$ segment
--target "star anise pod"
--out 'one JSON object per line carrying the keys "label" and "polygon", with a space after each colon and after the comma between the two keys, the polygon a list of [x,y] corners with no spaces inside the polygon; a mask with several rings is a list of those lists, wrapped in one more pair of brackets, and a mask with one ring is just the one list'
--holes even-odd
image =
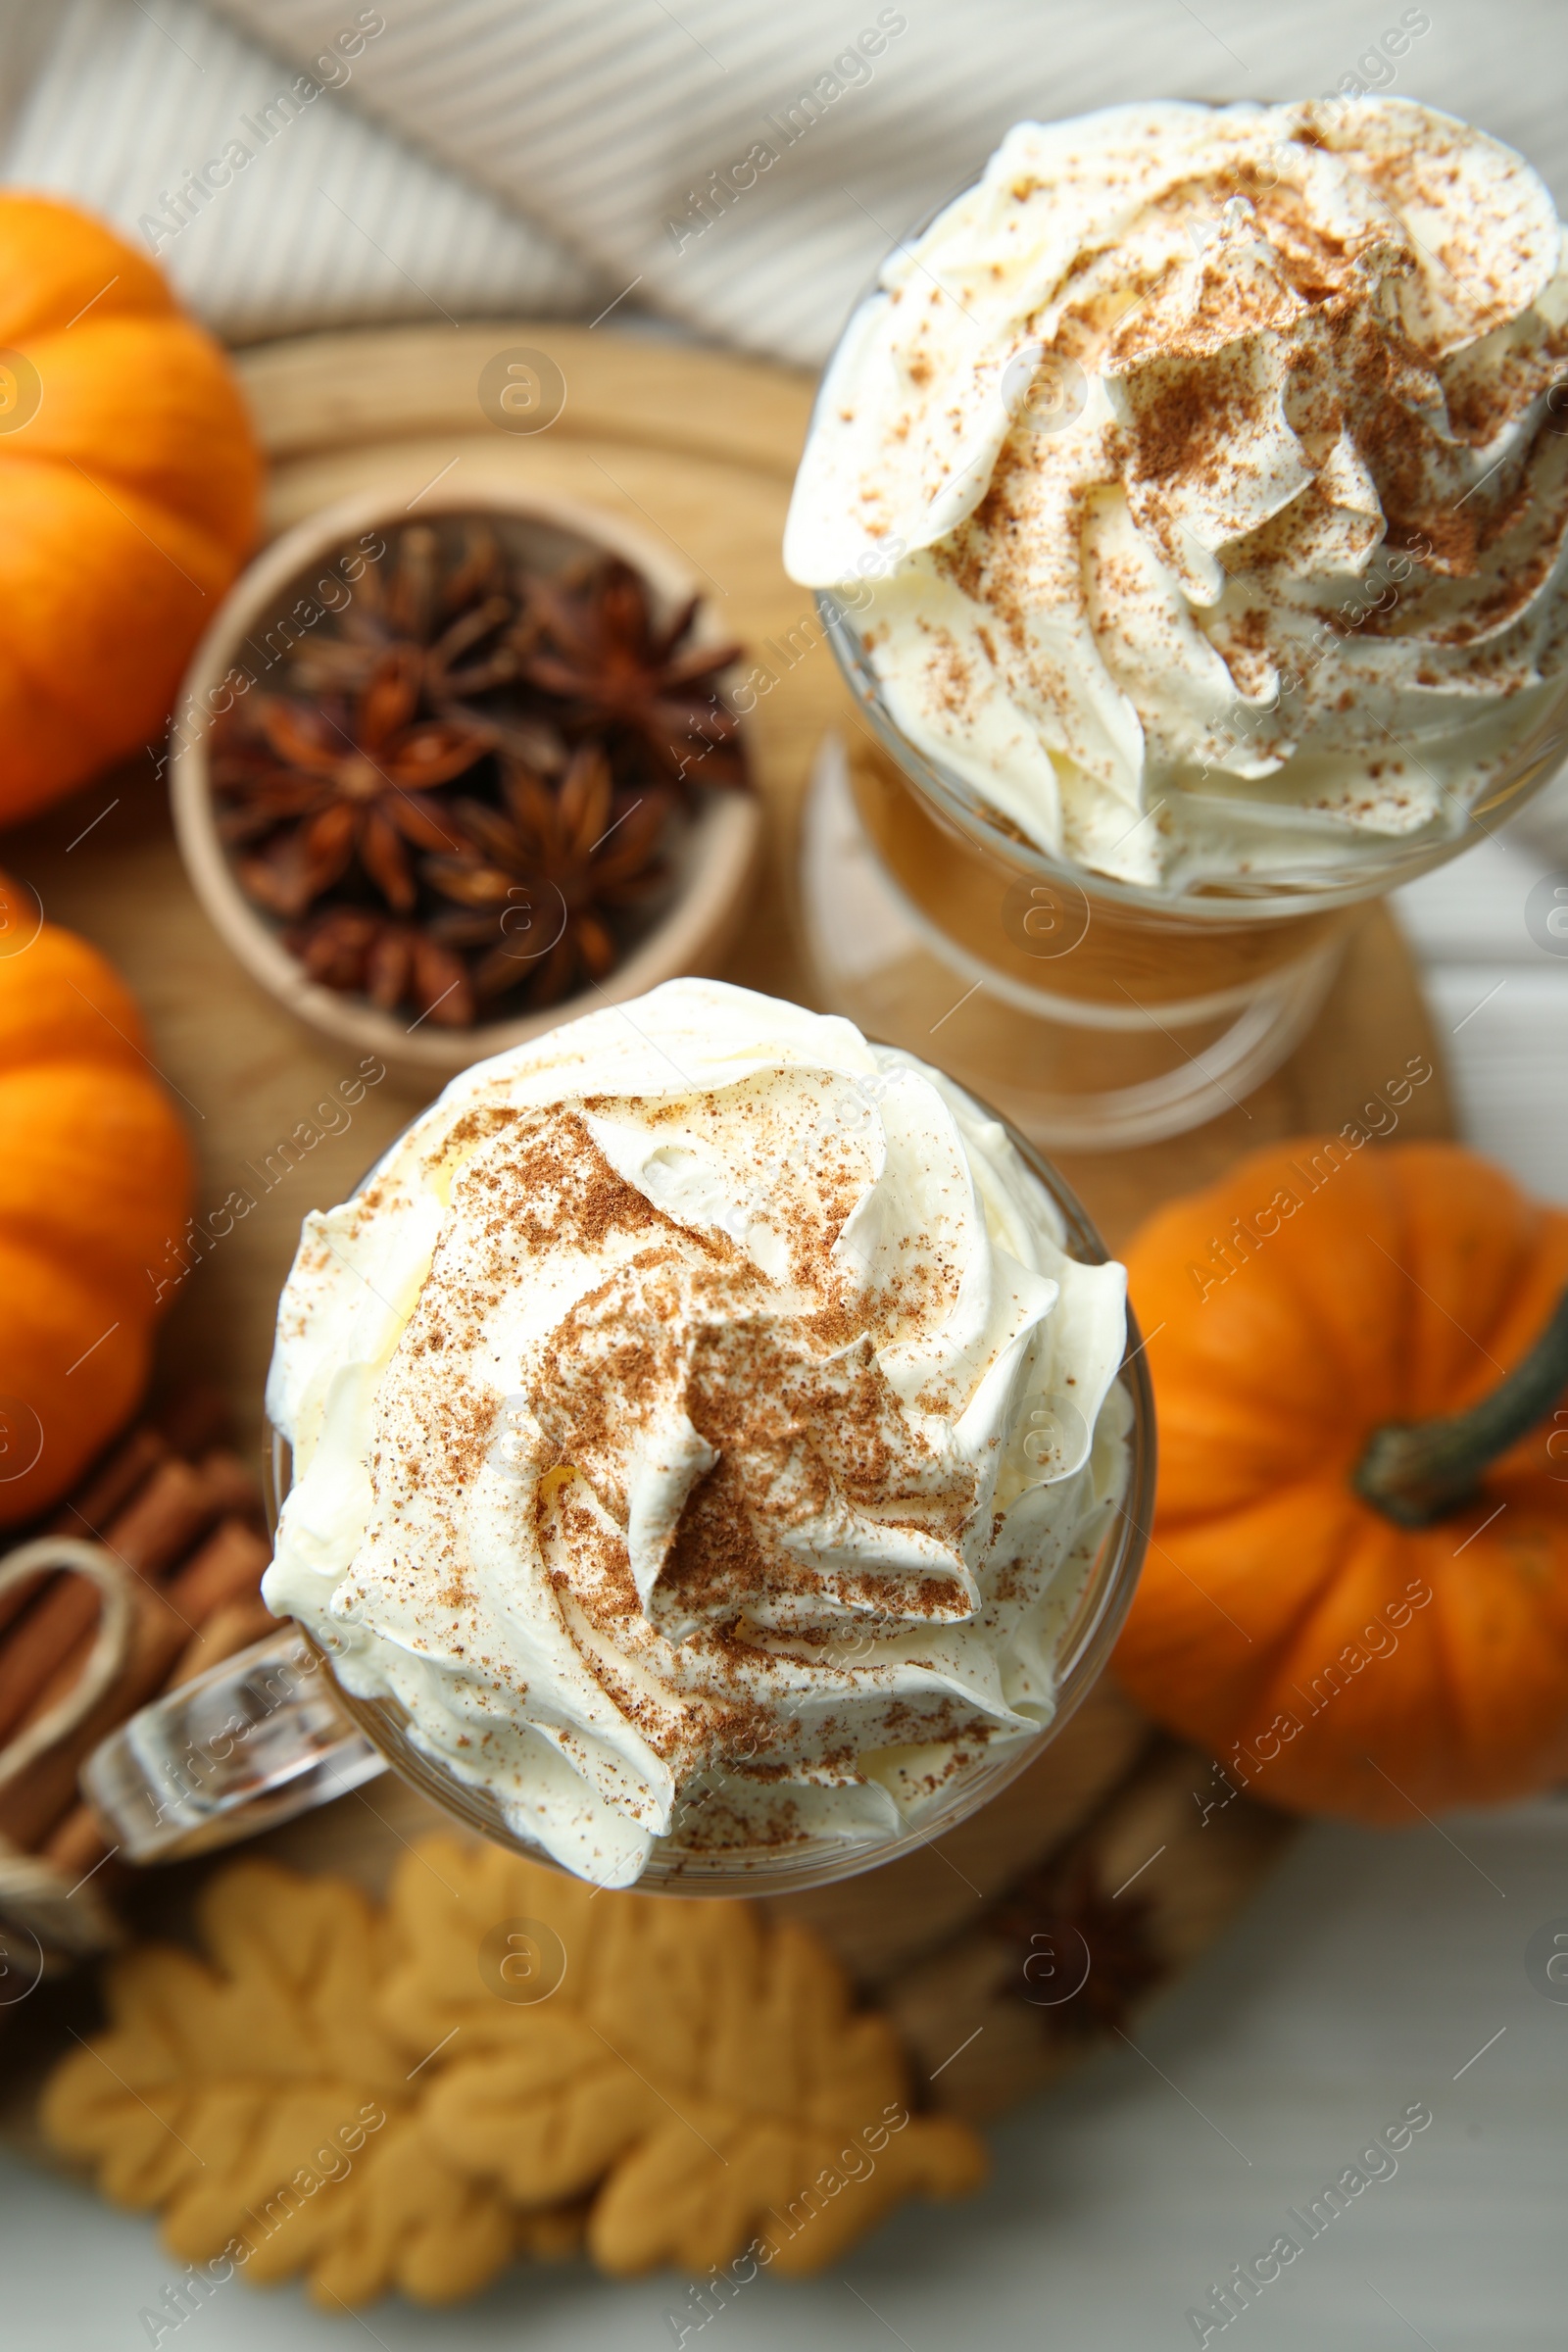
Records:
{"label": "star anise pod", "polygon": [[580,978],[603,979],[617,961],[617,943],[606,915],[632,906],[661,881],[658,849],[671,807],[669,795],[652,787],[640,794],[615,789],[609,760],[599,745],[587,742],[576,750],[559,788],[554,790],[515,759],[502,760],[502,810],[463,798],[452,811],[466,840],[459,855],[428,858],[422,870],[434,888],[463,911],[434,917],[431,932],[448,945],[487,949],[474,973],[474,989],[482,999],[524,985],[533,1004],[550,1004],[569,993]]}
{"label": "star anise pod", "polygon": [[1012,1995],[1036,2008],[1045,2030],[1067,2039],[1091,2036],[1123,2027],[1140,1997],[1167,1974],[1166,1964],[1155,1949],[1150,1933],[1152,1907],[1147,1897],[1130,1893],[1108,1899],[1086,1860],[1064,1873],[1049,1867],[1024,1880],[991,1917],[990,1930],[1017,1952],[1018,1968],[1006,1983]]}
{"label": "star anise pod", "polygon": [[663,624],[656,623],[644,580],[625,562],[611,558],[578,589],[548,578],[531,584],[529,608],[540,624],[539,641],[519,651],[520,676],[564,703],[569,724],[634,743],[652,756],[657,770],[671,781],[741,785],[747,780],[736,714],[721,698],[714,681],[740,656],[740,646],[700,644],[689,641],[701,600],[694,597]]}
{"label": "star anise pod", "polygon": [[[427,522],[406,525],[380,563],[365,563],[333,636],[321,635],[303,642],[292,662],[292,680],[303,692],[361,691],[386,657],[396,652],[417,666],[420,697],[428,710],[445,716],[452,705],[514,681],[519,673],[518,652],[512,641],[519,620],[519,602],[494,532],[480,520],[465,523],[463,553],[450,568],[443,570],[439,533]],[[525,636],[538,633],[525,623]]]}
{"label": "star anise pod", "polygon": [[225,839],[237,845],[261,842],[260,850],[235,861],[242,886],[258,904],[286,918],[296,918],[357,860],[391,906],[404,914],[412,910],[418,895],[408,845],[426,852],[457,849],[458,837],[431,792],[471,768],[491,746],[485,730],[462,719],[418,720],[418,663],[405,649],[382,658],[353,707],[329,697],[317,705],[269,697],[256,709],[253,739],[223,748],[214,764],[214,784],[228,806],[219,823]]}
{"label": "star anise pod", "polygon": [[378,1007],[389,1012],[401,1004],[413,1004],[421,1019],[428,1018],[434,1025],[455,1028],[472,1026],[476,1008],[472,985],[463,958],[418,924],[403,921],[370,908],[332,906],[317,912],[306,924],[285,935],[285,943],[313,981],[338,991],[364,994]]}

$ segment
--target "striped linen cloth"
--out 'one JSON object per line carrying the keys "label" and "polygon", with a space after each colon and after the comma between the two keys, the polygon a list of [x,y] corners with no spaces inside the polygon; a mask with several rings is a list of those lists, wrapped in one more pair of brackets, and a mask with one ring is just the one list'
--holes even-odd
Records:
{"label": "striped linen cloth", "polygon": [[[1555,0],[1506,0],[1487,13],[1485,42],[1446,0],[1408,10],[1391,0],[1318,0],[1310,10],[1260,9],[1244,0],[793,0],[788,10],[736,0],[386,0],[387,26],[355,67],[359,101],[531,217],[554,225],[636,300],[722,340],[811,365],[821,360],[850,305],[897,235],[970,178],[1011,121],[1034,112],[1054,117],[1150,93],[1240,97],[1336,90],[1348,79],[1418,94],[1495,128],[1554,174],[1559,202],[1568,199],[1568,139],[1557,77],[1539,69],[1560,46]],[[346,0],[220,0],[229,14],[303,63],[328,49]]]}
{"label": "striped linen cloth", "polygon": [[[815,366],[891,241],[971,175],[1008,123],[1151,94],[1261,97],[1370,87],[1416,95],[1483,123],[1530,154],[1568,212],[1568,118],[1561,101],[1559,0],[1493,0],[1482,20],[1448,0],[1319,0],[1311,10],[1261,10],[1248,0],[797,0],[788,11],[732,0],[0,0],[0,177],[83,200],[156,252],[187,302],[231,341],[371,319],[536,314],[653,325]],[[1568,871],[1568,799],[1551,805],[1396,902],[1422,967],[1468,1134],[1543,1192],[1568,1200],[1568,960],[1539,945],[1524,910],[1543,875]]]}
{"label": "striped linen cloth", "polygon": [[[713,339],[811,366],[821,360],[851,303],[895,236],[972,174],[1010,121],[1030,112],[1054,116],[1150,93],[1250,96],[1331,91],[1352,82],[1416,94],[1483,122],[1530,153],[1568,205],[1568,126],[1552,63],[1560,46],[1555,0],[1495,0],[1481,38],[1470,11],[1391,0],[1320,0],[1310,11],[1260,10],[1242,0],[795,0],[788,11],[743,0],[220,0],[220,15],[192,0],[0,0],[0,84],[10,103],[3,176],[78,196],[157,247],[184,295],[225,334],[239,339],[329,320],[535,309],[592,317],[606,304],[665,315]],[[172,236],[149,227],[190,172],[220,159],[242,122],[296,88],[302,73],[321,89]]]}
{"label": "striped linen cloth", "polygon": [[[342,85],[303,99],[299,68],[187,0],[66,0],[24,98],[13,104],[2,168],[5,180],[81,199],[157,256],[189,305],[231,341],[360,320],[510,311],[558,313],[581,310],[600,286],[593,268],[550,233],[352,106],[355,62],[339,55]],[[213,163],[228,179],[198,200],[191,176]],[[338,22],[349,27],[357,12],[345,6]]]}

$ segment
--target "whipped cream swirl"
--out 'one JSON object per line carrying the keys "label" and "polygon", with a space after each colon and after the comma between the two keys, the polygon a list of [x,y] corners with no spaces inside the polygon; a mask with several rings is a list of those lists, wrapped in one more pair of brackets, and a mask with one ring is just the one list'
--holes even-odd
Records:
{"label": "whipped cream swirl", "polygon": [[1123,1270],[1069,1259],[1054,1202],[996,1123],[933,1069],[865,1041],[851,1024],[716,983],[681,980],[466,1071],[392,1148],[354,1200],[309,1218],[280,1307],[268,1408],[295,1455],[265,1597],[328,1642],[344,1688],[404,1708],[412,1740],[459,1781],[491,1790],[510,1827],[581,1875],[611,1886],[635,1882],[659,1839],[683,1852],[886,1842],[970,1770],[1038,1733],[1054,1711],[1058,1640],[1106,1534],[1127,1477]]}
{"label": "whipped cream swirl", "polygon": [[1516,153],[1451,118],[1405,99],[1370,98],[1274,107],[1150,103],[1010,131],[978,182],[889,262],[830,362],[788,517],[785,564],[798,582],[845,589],[895,723],[1041,848],[1118,880],[1175,891],[1244,876],[1304,878],[1454,835],[1558,694],[1568,662],[1568,336],[1562,231],[1545,185]]}

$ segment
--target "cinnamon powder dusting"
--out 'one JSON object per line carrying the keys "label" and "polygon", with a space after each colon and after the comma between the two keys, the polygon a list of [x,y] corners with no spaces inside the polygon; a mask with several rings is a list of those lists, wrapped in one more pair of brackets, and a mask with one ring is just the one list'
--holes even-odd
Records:
{"label": "cinnamon powder dusting", "polygon": [[[653,1091],[526,1092],[498,1060],[417,1125],[359,1200],[318,1221],[295,1271],[309,1286],[297,1317],[308,1342],[318,1293],[338,1360],[307,1467],[290,1543],[315,1545],[286,1597],[308,1615],[322,1549],[359,1507],[363,1531],[329,1607],[345,1634],[347,1689],[396,1697],[414,1742],[499,1803],[507,1820],[600,1884],[632,1884],[652,1839],[679,1853],[779,1853],[822,1839],[886,1838],[1051,1709],[1055,1577],[1071,1587],[1088,1571],[1073,1530],[1089,1499],[1070,1482],[1051,1491],[1020,1444],[1031,1398],[1082,1369],[1057,1363],[1051,1309],[1067,1273],[1090,1289],[1068,1328],[1081,1332],[1122,1312],[1109,1269],[1068,1269],[1009,1145],[941,1097],[932,1074],[858,1044],[847,1071],[843,1024],[820,1024],[833,1057],[763,1061],[745,1041],[710,1056],[725,1081]],[[764,1003],[690,982],[698,1021]],[[358,1456],[343,1449],[358,1408],[368,1437]],[[775,1007],[805,1033],[817,1016]]]}

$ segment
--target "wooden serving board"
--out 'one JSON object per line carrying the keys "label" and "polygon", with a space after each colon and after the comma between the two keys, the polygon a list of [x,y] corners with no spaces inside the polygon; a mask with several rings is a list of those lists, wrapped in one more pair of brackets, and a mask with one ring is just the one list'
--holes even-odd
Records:
{"label": "wooden serving board", "polygon": [[[487,485],[520,481],[602,503],[658,531],[707,581],[727,630],[749,645],[796,649],[750,723],[770,836],[762,898],[728,976],[778,995],[807,995],[791,920],[795,832],[809,764],[824,729],[860,723],[802,591],[781,570],[779,538],[813,388],[806,376],[711,353],[550,323],[328,334],[257,349],[238,361],[271,463],[267,527],[273,533],[350,492],[399,490],[412,509],[437,476],[484,501]],[[258,1447],[274,1305],[306,1209],[340,1200],[424,1099],[389,1076],[363,1088],[354,1056],[306,1033],[241,971],[197,907],[175,852],[161,782],[148,760],[8,836],[4,862],[36,888],[50,917],[80,929],[113,956],[146,1007],[156,1064],[185,1105],[197,1143],[201,1222],[238,1190],[257,1202],[182,1280],[164,1337],[161,1379],[219,1381]],[[1054,2073],[1064,2054],[1004,1982],[1015,1965],[984,1924],[997,1897],[1023,1874],[1078,1838],[1107,1884],[1163,1846],[1139,1883],[1165,1965],[1178,1968],[1216,1933],[1284,1832],[1242,1800],[1196,1837],[1206,1761],[1169,1748],[1107,1683],[1014,1788],[959,1833],[879,1874],[791,1901],[899,2015],[943,2100],[984,2113]],[[1438,1072],[1405,1108],[1403,1134],[1449,1132],[1442,1063],[1394,923],[1376,909],[1357,932],[1319,1023],[1289,1063],[1248,1101],[1199,1132],[1131,1152],[1064,1157],[1061,1165],[1113,1249],[1156,1202],[1210,1179],[1241,1153],[1286,1135],[1340,1126],[1417,1053]],[[353,1869],[373,1883],[428,1810],[389,1779],[272,1838],[277,1850]],[[546,350],[566,382],[565,407],[548,431],[516,436],[490,423],[479,404],[480,371],[499,352]],[[947,2058],[981,2024],[971,2054]]]}

